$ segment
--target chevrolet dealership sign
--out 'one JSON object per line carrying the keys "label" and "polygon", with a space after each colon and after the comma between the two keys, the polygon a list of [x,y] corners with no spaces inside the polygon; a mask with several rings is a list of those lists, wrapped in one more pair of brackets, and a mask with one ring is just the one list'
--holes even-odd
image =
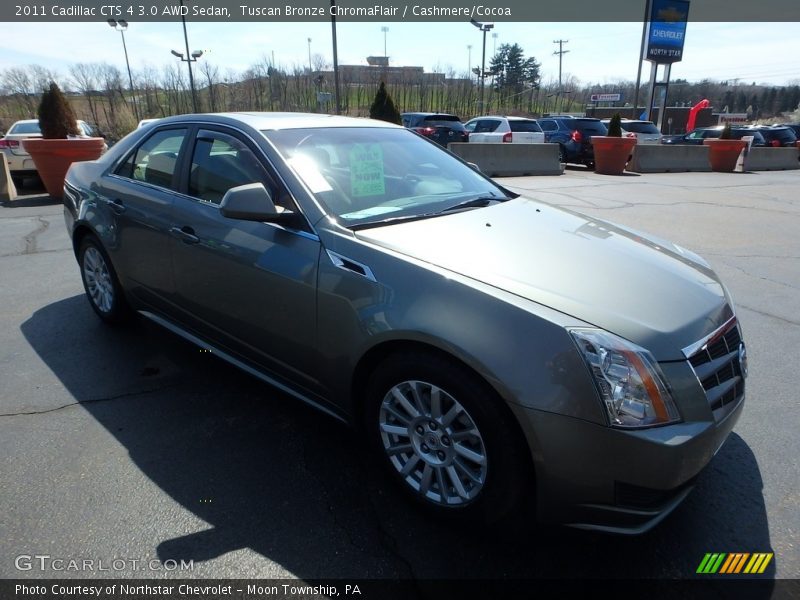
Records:
{"label": "chevrolet dealership sign", "polygon": [[652,0],[650,15],[648,26],[646,60],[659,64],[679,62],[682,58],[689,7],[689,0]]}

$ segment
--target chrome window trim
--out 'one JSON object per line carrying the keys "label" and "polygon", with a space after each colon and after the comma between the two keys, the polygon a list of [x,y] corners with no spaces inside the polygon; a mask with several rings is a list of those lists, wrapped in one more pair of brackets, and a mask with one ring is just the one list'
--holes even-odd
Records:
{"label": "chrome window trim", "polygon": [[[287,184],[285,179],[260,146],[257,140],[248,132],[234,125],[227,123],[219,123],[215,121],[195,120],[194,119],[172,123],[165,123],[153,126],[150,135],[154,135],[161,129],[179,128],[185,124],[190,133],[192,124],[201,127],[215,126],[228,129],[239,133],[251,141],[266,164],[272,171],[283,186],[290,194],[298,209],[310,230],[310,234],[319,240],[316,230],[291,193],[291,187]],[[204,201],[169,188],[165,188],[117,175],[114,171],[121,162],[129,156],[130,151],[126,153],[105,172],[107,176],[114,177],[123,181],[143,184],[155,190],[164,191],[195,201]],[[262,132],[261,139],[266,141],[278,155],[282,155]],[[327,210],[321,207],[312,193],[310,196],[314,202],[323,213],[328,214]],[[287,231],[298,233],[302,230],[291,230],[283,228]],[[138,142],[133,148],[137,148],[142,142]]]}

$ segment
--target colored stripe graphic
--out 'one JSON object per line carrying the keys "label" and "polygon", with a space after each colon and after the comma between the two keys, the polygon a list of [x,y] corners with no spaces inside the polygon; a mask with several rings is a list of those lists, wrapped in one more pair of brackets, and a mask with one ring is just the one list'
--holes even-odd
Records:
{"label": "colored stripe graphic", "polygon": [[728,555],[728,558],[722,567],[719,572],[722,574],[731,574],[740,572],[746,560],[751,555],[748,553],[733,553]]}
{"label": "colored stripe graphic", "polygon": [[726,553],[707,553],[696,572],[703,574],[716,574],[719,568],[726,556]]}
{"label": "colored stripe graphic", "polygon": [[744,573],[753,574],[763,574],[773,557],[774,553],[754,553],[751,559],[744,571]]}
{"label": "colored stripe graphic", "polygon": [[764,574],[775,553],[706,553],[695,573],[702,574]]}

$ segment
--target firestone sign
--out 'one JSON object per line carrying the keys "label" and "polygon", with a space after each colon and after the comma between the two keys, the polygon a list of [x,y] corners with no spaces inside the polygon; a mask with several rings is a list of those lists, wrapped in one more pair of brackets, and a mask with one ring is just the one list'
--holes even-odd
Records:
{"label": "firestone sign", "polygon": [[591,95],[591,102],[616,102],[621,100],[621,93],[596,93]]}
{"label": "firestone sign", "polygon": [[682,58],[689,8],[689,0],[652,0],[650,16],[648,27],[646,59],[657,64],[665,64],[679,62]]}

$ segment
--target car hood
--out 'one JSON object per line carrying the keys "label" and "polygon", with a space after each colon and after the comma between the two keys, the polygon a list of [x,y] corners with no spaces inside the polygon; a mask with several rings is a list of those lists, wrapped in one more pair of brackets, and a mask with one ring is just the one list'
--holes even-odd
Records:
{"label": "car hood", "polygon": [[524,198],[518,198],[501,204],[420,220],[359,230],[355,235],[360,239],[482,282],[554,309],[619,335],[648,349],[661,361],[685,359],[681,350],[715,330],[733,315],[725,290],[716,275],[700,257],[671,243],[616,225]]}

